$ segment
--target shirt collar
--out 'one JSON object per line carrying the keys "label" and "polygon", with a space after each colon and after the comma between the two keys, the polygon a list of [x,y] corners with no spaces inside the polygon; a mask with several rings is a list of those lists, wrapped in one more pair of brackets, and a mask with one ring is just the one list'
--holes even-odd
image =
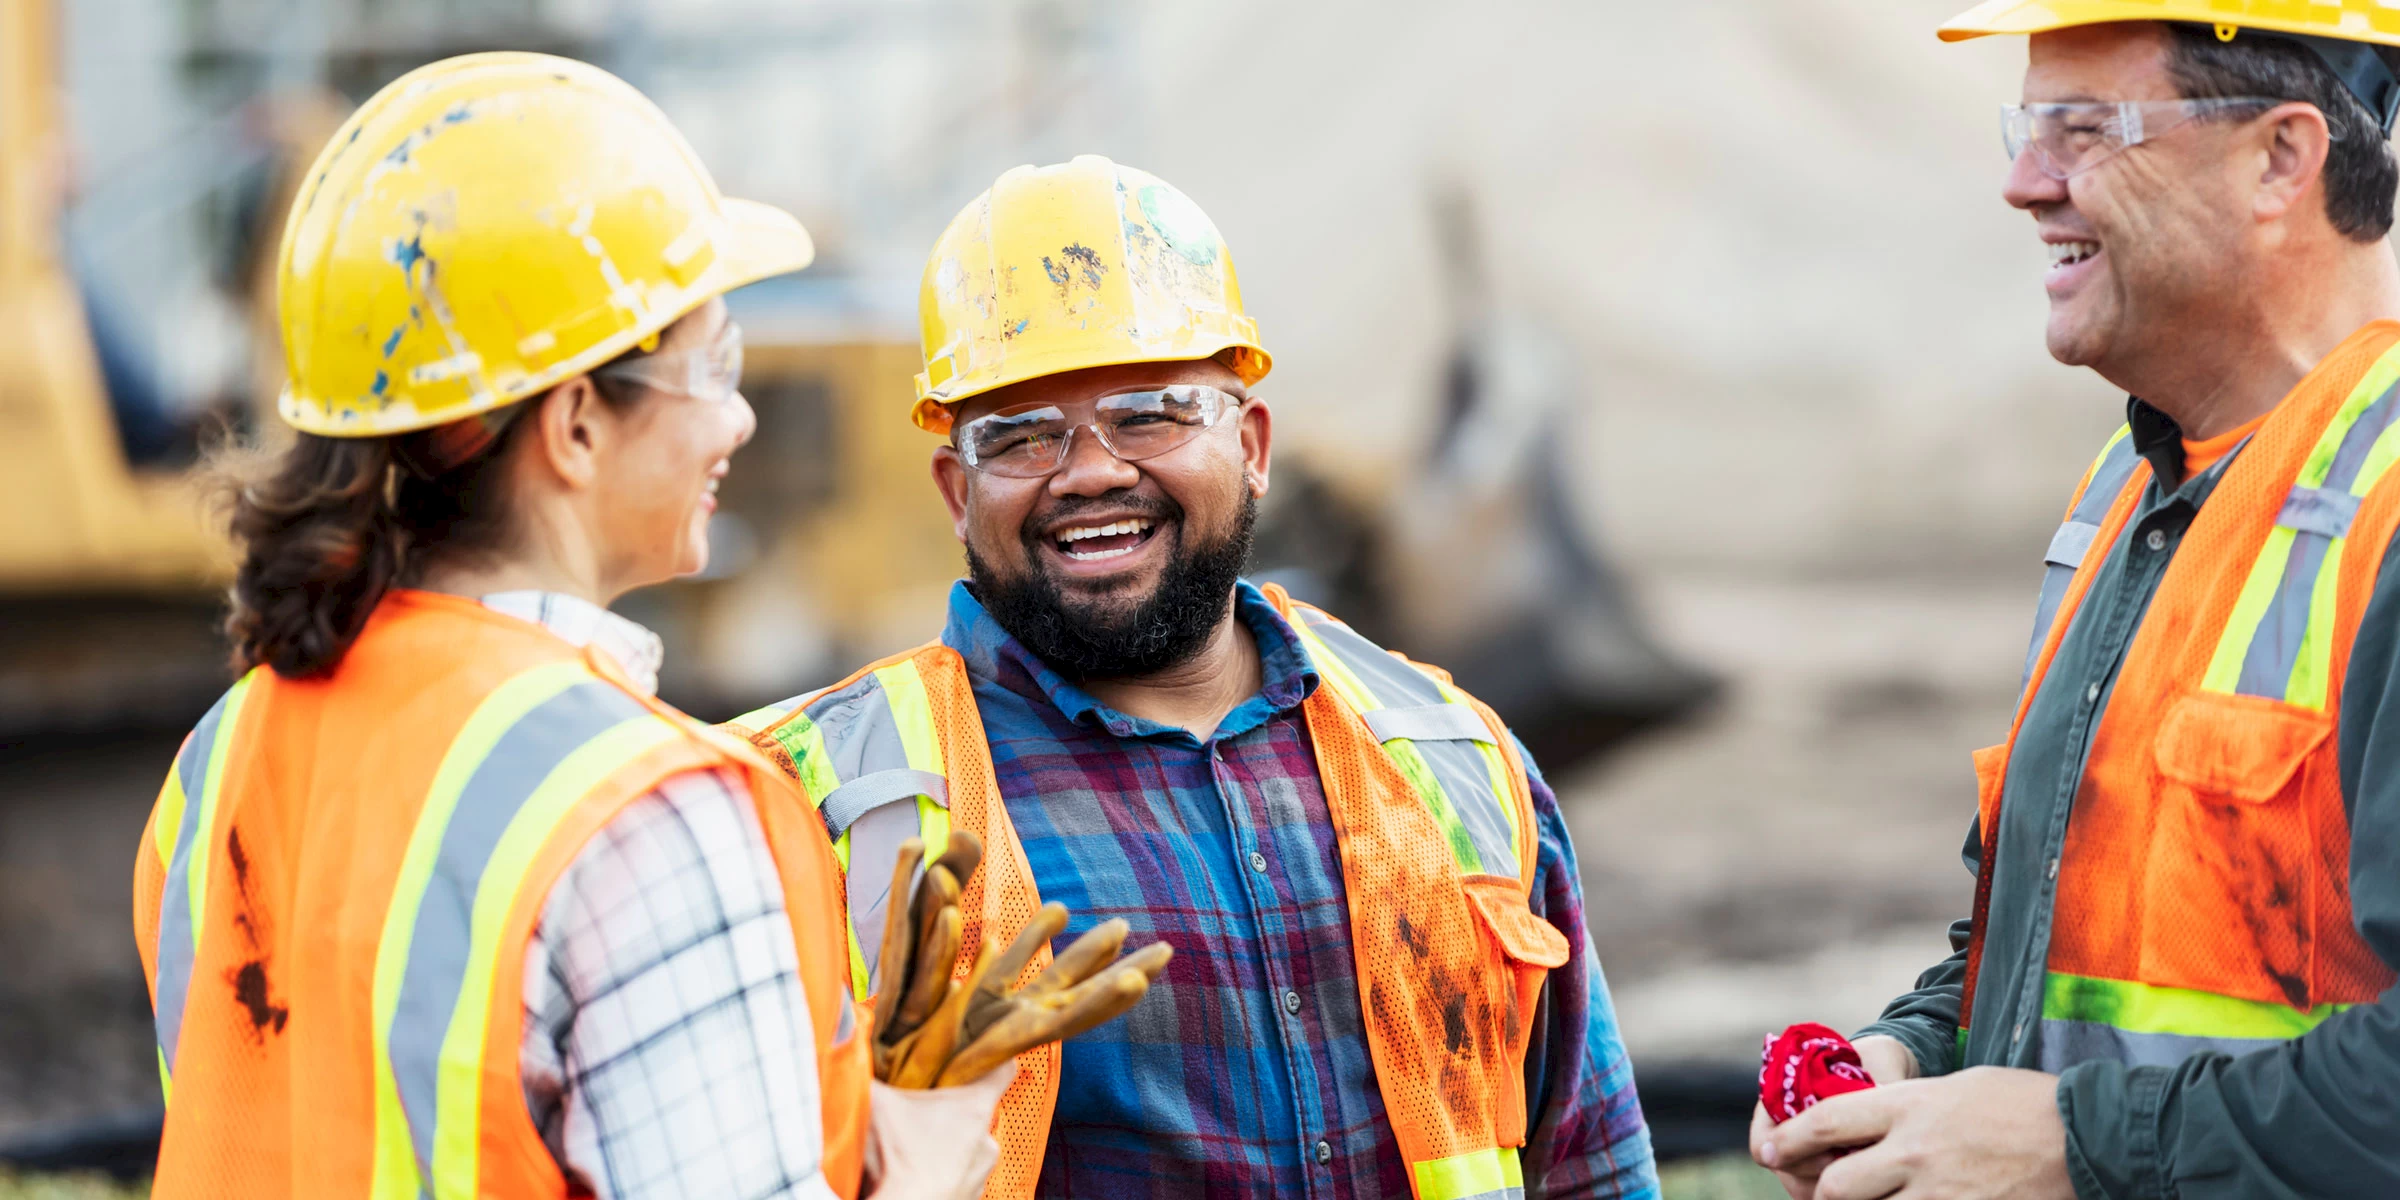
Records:
{"label": "shirt collar", "polygon": [[[2186,457],[2183,431],[2178,422],[2162,410],[2137,397],[2127,396],[2127,413],[2129,434],[2136,452],[2149,462],[2162,495],[2170,496],[2189,491],[2192,504],[2199,504],[2250,440],[2246,438],[2193,479],[2185,478]],[[2190,487],[2197,480],[2199,487]]]}
{"label": "shirt collar", "polygon": [[642,625],[588,601],[567,594],[535,590],[519,590],[483,595],[479,600],[487,609],[534,623],[576,647],[594,646],[609,654],[626,674],[627,680],[645,694],[654,694],[664,654],[662,639]]}
{"label": "shirt collar", "polygon": [[[953,584],[942,642],[960,653],[970,674],[1000,685],[1027,698],[1045,700],[1075,724],[1102,729],[1119,738],[1178,737],[1192,741],[1189,731],[1117,712],[1050,667],[1006,631],[973,594],[965,580]],[[1215,741],[1239,735],[1302,703],[1320,682],[1294,630],[1256,586],[1243,579],[1235,584],[1234,612],[1253,635],[1261,655],[1262,683],[1260,690],[1229,713],[1211,737]]]}

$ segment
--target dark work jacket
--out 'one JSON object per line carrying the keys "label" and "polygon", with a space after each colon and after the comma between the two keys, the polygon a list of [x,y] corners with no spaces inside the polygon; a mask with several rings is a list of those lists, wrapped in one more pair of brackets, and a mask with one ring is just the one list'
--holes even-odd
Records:
{"label": "dark work jacket", "polygon": [[[2369,1003],[2335,1015],[2299,1039],[2245,1055],[2199,1054],[2170,1067],[2087,1060],[2066,1070],[2057,1086],[2071,1175],[2083,1200],[2400,1197],[2400,987]],[[1906,1043],[1926,1075],[1980,1065],[2038,1067],[2038,1036],[2009,1039],[2007,1030],[2039,1031],[2039,989],[2010,988],[2003,980],[2045,970],[2057,884],[2044,865],[2060,854],[2090,741],[2140,621],[2185,533],[2233,455],[2186,481],[2181,432],[2162,412],[2134,399],[2128,406],[2135,448],[2153,465],[2154,479],[2091,583],[2029,708],[2010,757],[2000,805],[2001,829],[1973,1018],[1980,1035],[1961,1054],[1958,1019],[1972,919],[1951,926],[1952,955],[1929,970],[1860,1035],[1886,1034]],[[2354,925],[2384,964],[2400,967],[2400,570],[2395,570],[2394,543],[2384,548],[2382,568],[2351,653],[2338,711],[2340,778],[2351,825],[2350,890]],[[1980,868],[1981,840],[1971,819],[1963,855],[1971,875]],[[2167,538],[2158,551],[2143,545],[2153,529]]]}

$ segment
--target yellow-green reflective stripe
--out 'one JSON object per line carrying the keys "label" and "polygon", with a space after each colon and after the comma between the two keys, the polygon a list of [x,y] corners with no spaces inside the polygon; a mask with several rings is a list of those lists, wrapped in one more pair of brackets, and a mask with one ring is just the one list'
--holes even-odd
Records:
{"label": "yellow-green reflective stripe", "polygon": [[2296,536],[2295,530],[2279,525],[2271,529],[2243,585],[2201,683],[2202,690],[2231,694],[2237,690],[2242,666],[2260,624],[2281,583]]}
{"label": "yellow-green reflective stripe", "polygon": [[[789,754],[812,804],[820,806],[841,784],[832,767],[822,730],[805,712],[775,728],[771,735]],[[854,926],[845,921],[849,973],[854,995],[863,1002],[867,997],[870,984],[868,964]],[[846,828],[831,844],[838,868],[847,876],[850,864],[852,840]]]}
{"label": "yellow-green reflective stripe", "polygon": [[208,839],[215,829],[228,753],[249,691],[258,674],[257,667],[240,678],[227,694],[225,710],[217,728],[203,784],[197,829],[203,841],[193,848],[188,867],[192,938],[195,963],[207,910],[205,902],[212,855],[207,852]]}
{"label": "yellow-green reflective stripe", "polygon": [[178,767],[171,766],[156,802],[153,826],[153,846],[163,871],[172,860],[187,799]]}
{"label": "yellow-green reflective stripe", "polygon": [[681,731],[664,718],[646,714],[628,719],[572,752],[553,769],[511,820],[495,846],[475,895],[470,948],[457,1004],[442,1043],[434,1141],[434,1194],[437,1200],[470,1200],[478,1194],[481,1106],[485,1042],[502,929],[535,858],[559,822],[601,782],[636,759],[681,735]]}
{"label": "yellow-green reflective stripe", "polygon": [[[1476,742],[1476,746],[1484,761],[1495,801],[1508,823],[1512,849],[1522,844],[1523,836],[1515,794],[1511,787],[1506,758],[1497,742]],[[1470,703],[1468,696],[1454,685],[1428,675],[1447,699],[1454,703]]]}
{"label": "yellow-green reflective stripe", "polygon": [[1466,1198],[1521,1191],[1523,1183],[1519,1152],[1514,1148],[1495,1148],[1413,1164],[1418,1200],[1462,1200]]}
{"label": "yellow-green reflective stripe", "polygon": [[2279,1003],[2254,1001],[2207,992],[2052,972],[2045,978],[2043,1019],[2087,1022],[2138,1033],[2156,1033],[2205,1038],[2250,1039],[2285,1039],[2298,1037],[2352,1004],[2323,1004],[2304,1011]]}
{"label": "yellow-green reflective stripe", "polygon": [[2322,486],[2328,475],[2342,442],[2367,409],[2400,379],[2400,345],[2396,345],[2378,358],[2351,391],[2321,434],[2301,469],[2295,485],[2310,488]]}
{"label": "yellow-green reflective stripe", "polygon": [[419,904],[434,869],[449,821],[464,788],[501,738],[528,713],[573,686],[596,678],[579,662],[567,661],[534,668],[503,683],[480,703],[448,747],[413,828],[378,942],[373,985],[373,1021],[375,1125],[372,1195],[376,1200],[400,1200],[418,1195],[422,1186],[392,1064],[389,1036],[414,937]]}
{"label": "yellow-green reflective stripe", "polygon": [[[942,776],[945,772],[928,696],[914,659],[908,659],[875,671],[911,768]],[[921,841],[926,859],[938,857],[946,847],[950,824],[947,810],[924,796],[917,799]]]}
{"label": "yellow-green reflective stripe", "polygon": [[[1407,779],[1438,824],[1463,874],[1482,873],[1482,861],[1471,837],[1429,765],[1410,739],[1393,739],[1380,744]],[[1354,713],[1364,713],[1384,707],[1376,695],[1303,620],[1290,622],[1320,674],[1351,707]],[[1504,798],[1506,791],[1495,793]]]}
{"label": "yellow-green reflective stripe", "polygon": [[1322,680],[1333,687],[1338,695],[1356,712],[1363,713],[1383,707],[1374,694],[1309,626],[1305,620],[1296,620],[1290,623],[1300,637],[1313,665],[1317,668]]}

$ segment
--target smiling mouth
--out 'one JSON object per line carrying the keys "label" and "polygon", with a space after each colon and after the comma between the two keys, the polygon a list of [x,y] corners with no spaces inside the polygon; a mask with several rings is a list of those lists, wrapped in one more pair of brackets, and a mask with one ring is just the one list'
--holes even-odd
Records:
{"label": "smiling mouth", "polygon": [[2097,241],[2068,241],[2064,242],[2045,243],[2051,268],[2057,269],[2075,265],[2096,256],[2102,249]]}
{"label": "smiling mouth", "polygon": [[1133,518],[1104,524],[1072,526],[1060,530],[1049,537],[1050,544],[1068,559],[1079,562],[1105,561],[1132,553],[1157,535],[1155,523],[1147,518]]}

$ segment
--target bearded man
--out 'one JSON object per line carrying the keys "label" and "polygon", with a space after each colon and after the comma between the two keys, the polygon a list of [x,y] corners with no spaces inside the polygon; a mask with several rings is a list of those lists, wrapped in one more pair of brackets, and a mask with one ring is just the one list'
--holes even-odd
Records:
{"label": "bearded man", "polygon": [[921,301],[926,364],[912,418],[947,438],[931,465],[969,564],[938,641],[734,724],[797,777],[838,841],[854,933],[853,986],[863,1000],[879,982],[863,948],[880,944],[897,844],[970,829],[988,847],[985,870],[962,897],[967,942],[1009,940],[1032,923],[1071,937],[1114,918],[1175,951],[1166,973],[1125,1019],[1025,1056],[995,1124],[1004,1151],[987,1196],[1380,1197],[1653,1196],[1656,1173],[1603,979],[1585,932],[1577,865],[1555,797],[1498,717],[1435,670],[1384,652],[1328,614],[1241,579],[1257,503],[1268,489],[1273,418],[1252,389],[1269,371],[1221,235],[1189,198],[1148,174],[1091,156],[1009,171],[952,222],[927,263]]}

